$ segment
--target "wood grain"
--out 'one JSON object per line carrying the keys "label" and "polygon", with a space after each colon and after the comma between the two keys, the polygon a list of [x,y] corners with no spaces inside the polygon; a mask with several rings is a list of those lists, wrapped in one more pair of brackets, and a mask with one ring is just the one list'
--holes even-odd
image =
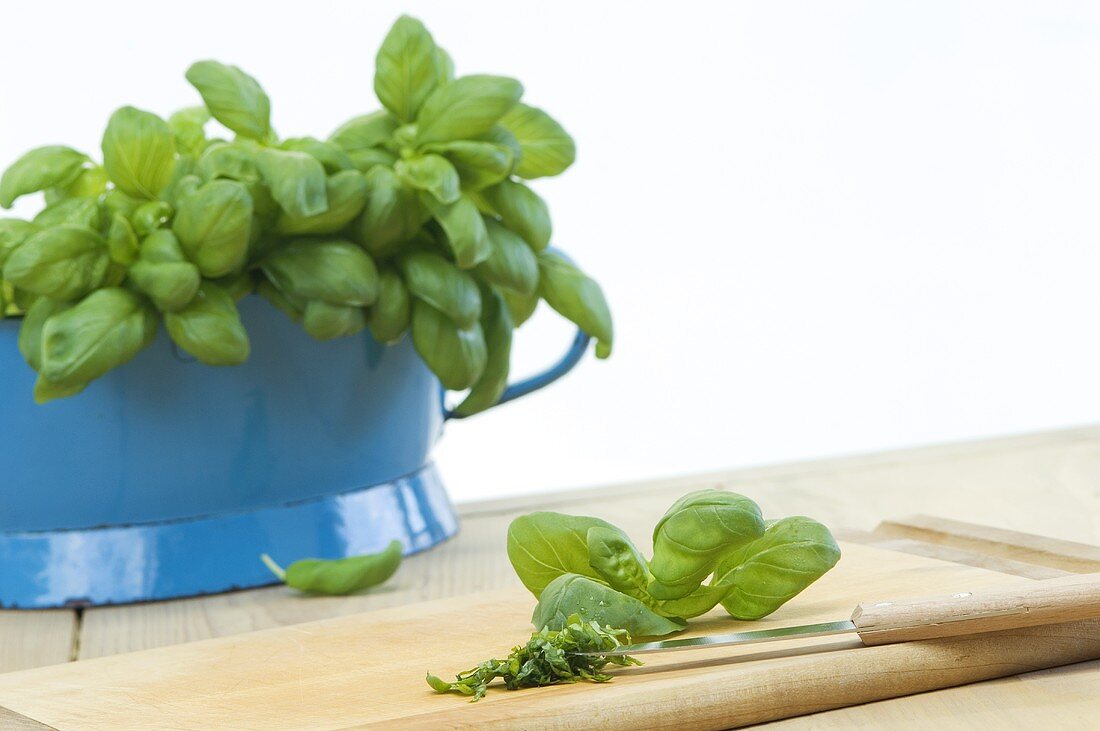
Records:
{"label": "wood grain", "polygon": [[76,651],[77,631],[75,612],[67,610],[48,610],[30,611],[2,610],[0,614],[0,672],[5,672],[67,662],[73,659]]}
{"label": "wood grain", "polygon": [[[155,728],[347,728],[380,724],[404,728],[571,728],[578,723],[655,728],[724,728],[1100,656],[1100,624],[1065,625],[960,639],[865,648],[856,639],[819,638],[761,647],[720,648],[647,657],[647,666],[617,670],[614,683],[600,686],[585,684],[512,693],[498,689],[478,704],[432,693],[422,681],[425,669],[442,674],[461,670],[527,636],[532,599],[523,589],[507,589],[265,631],[0,676],[0,706],[58,728],[102,729],[141,726]],[[840,565],[798,599],[761,623],[738,623],[718,613],[694,625],[702,633],[820,621],[845,616],[861,598],[999,586],[1024,580],[917,556],[846,544]]]}

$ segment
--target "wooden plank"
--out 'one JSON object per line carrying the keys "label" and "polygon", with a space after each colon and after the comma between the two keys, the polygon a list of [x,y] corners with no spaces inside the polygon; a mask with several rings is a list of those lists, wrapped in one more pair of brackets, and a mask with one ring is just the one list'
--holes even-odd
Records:
{"label": "wooden plank", "polygon": [[34,611],[4,610],[0,613],[0,672],[5,672],[67,662],[74,658],[77,637],[76,613],[71,610],[40,610]]}
{"label": "wooden plank", "polygon": [[[584,719],[587,724],[676,728],[720,728],[911,692],[1100,655],[1100,621],[981,635],[966,638],[865,648],[857,640],[831,637],[794,641],[788,646],[724,648],[646,657],[646,667],[616,670],[616,682],[600,686],[584,684],[516,693],[497,690],[476,705],[431,693],[422,680],[426,668],[442,673],[457,671],[527,635],[532,598],[519,587],[203,642],[0,676],[0,705],[59,728],[109,729],[142,726],[212,728],[344,728],[382,721],[399,728],[569,728]],[[737,623],[720,612],[693,624],[695,632],[708,633],[748,626],[757,628],[827,620],[846,614],[857,601],[986,588],[1024,581],[980,569],[856,545],[845,545],[842,562],[798,599],[759,623]]]}
{"label": "wooden plank", "polygon": [[5,708],[0,707],[0,727],[9,731],[40,731],[52,729],[57,730],[52,727],[29,718],[28,717]]}
{"label": "wooden plank", "polygon": [[1068,541],[1040,535],[924,515],[915,515],[905,518],[884,521],[874,530],[877,535],[912,540],[974,552],[978,552],[1012,561],[1028,563],[1074,573],[1100,572],[1100,546]]}

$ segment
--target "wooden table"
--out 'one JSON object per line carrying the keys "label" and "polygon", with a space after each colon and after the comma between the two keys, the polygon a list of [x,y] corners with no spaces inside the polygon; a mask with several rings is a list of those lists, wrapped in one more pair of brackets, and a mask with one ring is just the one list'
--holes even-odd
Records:
{"label": "wooden table", "polygon": [[[721,487],[748,494],[760,503],[766,515],[807,514],[854,534],[886,543],[911,540],[948,544],[944,549],[977,560],[1014,564],[1010,549],[982,550],[997,540],[996,532],[960,525],[950,538],[937,534],[938,526],[911,519],[889,521],[902,515],[925,514],[1100,546],[1100,426],[727,472],[463,505],[460,509],[463,523],[461,535],[435,550],[408,559],[392,583],[378,590],[351,598],[302,598],[283,588],[252,590],[196,599],[84,610],[0,611],[0,672],[222,636],[516,584],[504,551],[505,526],[517,514],[544,508],[610,518],[633,535],[644,535],[669,504],[682,493],[704,487]],[[933,721],[942,726],[1022,727],[1039,723],[1047,725],[1059,715],[1068,722],[1100,715],[1094,689],[1100,686],[1100,661],[825,713],[773,725],[803,728],[842,728],[859,725],[921,728]],[[1100,549],[1068,547],[1084,567],[1100,561]],[[1066,561],[1066,546],[1060,543],[1056,565]],[[1042,541],[1037,539],[1026,549],[1043,551]]]}

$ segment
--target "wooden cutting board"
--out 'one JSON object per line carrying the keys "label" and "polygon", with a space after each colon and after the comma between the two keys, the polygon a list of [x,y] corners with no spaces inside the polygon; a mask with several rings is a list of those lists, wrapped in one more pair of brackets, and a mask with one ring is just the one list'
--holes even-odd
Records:
{"label": "wooden cutting board", "polygon": [[[617,669],[615,681],[604,685],[580,684],[511,692],[498,690],[475,704],[455,695],[435,695],[423,681],[426,670],[446,677],[492,655],[500,656],[529,635],[533,599],[523,590],[508,590],[437,601],[248,634],[0,675],[0,706],[57,729],[171,728],[176,729],[515,728],[725,728],[792,716],[1100,657],[1100,621],[955,639],[866,648],[853,639],[835,637],[647,656],[644,667]],[[1030,581],[979,568],[855,544],[843,544],[844,557],[831,573],[770,618],[756,623],[734,622],[719,611],[692,623],[693,633],[709,633],[846,618],[858,601],[963,591]]]}

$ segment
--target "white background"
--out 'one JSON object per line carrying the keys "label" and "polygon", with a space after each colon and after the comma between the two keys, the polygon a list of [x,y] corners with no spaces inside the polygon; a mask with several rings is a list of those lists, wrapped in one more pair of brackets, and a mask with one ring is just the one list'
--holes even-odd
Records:
{"label": "white background", "polygon": [[[0,20],[0,166],[40,144],[65,143],[94,152],[109,112],[127,102],[165,114],[198,100],[181,76],[191,61],[207,56],[238,64],[259,78],[271,95],[280,134],[324,136],[346,118],[377,108],[372,92],[373,56],[391,21],[403,10],[419,16],[455,58],[459,73],[502,72],[525,82],[528,100],[560,118],[579,143],[578,163],[562,177],[536,186],[553,208],[556,242],[603,283],[616,317],[617,349],[610,362],[589,361],[553,389],[449,428],[437,455],[454,495],[461,500],[1075,424],[1100,417],[1100,317],[1100,15],[1095,4],[1066,2],[712,2],[190,2],[8,3]],[[516,370],[529,373],[556,356],[570,334],[545,313],[519,338]]]}

